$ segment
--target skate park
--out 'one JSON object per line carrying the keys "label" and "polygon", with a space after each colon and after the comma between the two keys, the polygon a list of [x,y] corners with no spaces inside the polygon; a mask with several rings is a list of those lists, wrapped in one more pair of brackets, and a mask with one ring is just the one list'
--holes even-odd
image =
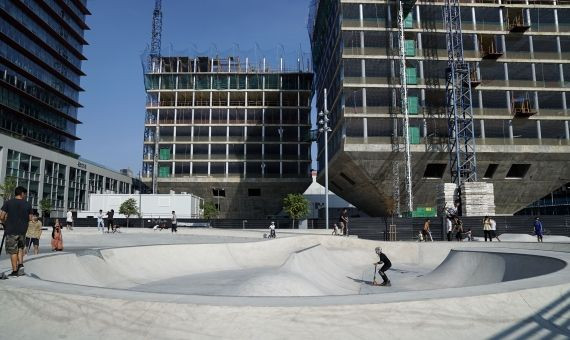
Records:
{"label": "skate park", "polygon": [[[174,338],[191,336],[233,338],[238,330],[241,338],[325,337],[336,338],[346,337],[375,338],[380,334],[396,338],[411,338],[417,334],[413,326],[418,324],[426,338],[477,334],[476,338],[567,338],[569,334],[570,304],[570,247],[568,243],[546,241],[542,244],[526,242],[383,242],[334,236],[319,230],[279,232],[277,239],[264,239],[261,231],[220,229],[184,229],[177,235],[134,229],[115,235],[102,235],[93,230],[80,230],[67,233],[67,251],[60,253],[43,252],[25,259],[26,276],[3,281],[0,287],[0,303],[19,307],[2,322],[4,329],[19,329],[23,339],[47,334],[49,339],[64,334],[76,338],[118,337],[122,336]],[[372,286],[377,245],[389,256],[393,265],[387,274],[392,282],[392,287]],[[10,268],[7,259],[0,261],[2,271]],[[23,327],[30,322],[36,326]]]}

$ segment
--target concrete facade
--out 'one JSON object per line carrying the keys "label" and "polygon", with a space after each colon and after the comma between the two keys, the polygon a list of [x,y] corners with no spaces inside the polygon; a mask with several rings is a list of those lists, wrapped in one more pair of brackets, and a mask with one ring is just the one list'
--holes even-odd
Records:
{"label": "concrete facade", "polygon": [[[472,66],[472,93],[477,151],[478,180],[494,183],[496,214],[512,214],[567,183],[570,175],[567,165],[570,150],[567,80],[570,75],[569,52],[570,4],[543,0],[539,4],[519,2],[478,1],[461,3],[465,58]],[[332,132],[329,136],[329,171],[331,190],[373,216],[386,215],[397,210],[396,191],[401,193],[400,208],[404,209],[403,117],[399,105],[398,47],[395,4],[382,1],[323,0],[314,2],[310,23],[318,111],[323,108],[323,89],[328,88]],[[450,181],[447,147],[448,133],[445,104],[445,69],[447,65],[446,43],[442,15],[442,2],[417,2],[405,22],[406,58],[412,168],[414,207],[435,207],[435,188],[438,183]],[[319,168],[324,166],[324,139],[319,139]],[[325,180],[320,170],[319,183]]]}
{"label": "concrete facade", "polygon": [[295,68],[286,68],[282,58],[277,67],[273,67],[264,58],[256,61],[234,57],[221,58],[176,56],[160,58],[159,65],[153,65],[145,74],[147,99],[143,159],[143,182],[160,194],[171,191],[192,193],[218,206],[220,218],[257,218],[276,215],[281,211],[283,198],[289,193],[302,193],[310,183],[310,111],[312,74],[302,67],[299,59]]}

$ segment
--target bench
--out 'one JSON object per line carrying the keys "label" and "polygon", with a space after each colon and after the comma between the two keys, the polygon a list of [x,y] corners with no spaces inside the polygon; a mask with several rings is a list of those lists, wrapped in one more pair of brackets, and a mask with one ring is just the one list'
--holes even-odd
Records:
{"label": "bench", "polygon": [[179,222],[178,221],[177,226],[190,227],[197,227],[210,228],[210,222]]}

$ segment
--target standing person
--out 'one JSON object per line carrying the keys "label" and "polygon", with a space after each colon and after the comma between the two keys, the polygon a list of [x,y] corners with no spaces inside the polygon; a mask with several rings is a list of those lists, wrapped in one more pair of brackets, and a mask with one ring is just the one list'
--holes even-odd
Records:
{"label": "standing person", "polygon": [[[383,264],[383,265],[378,272],[382,278],[384,282],[379,285],[381,286],[391,286],[391,283],[389,279],[385,273],[390,267],[391,269],[391,262],[387,256],[383,253],[381,248],[376,246],[375,251],[376,253],[379,257],[379,261],[374,265],[379,265]],[[375,281],[372,283],[376,285],[376,282]]]}
{"label": "standing person", "polygon": [[61,226],[57,220],[53,228],[52,233],[52,238],[51,243],[52,251],[62,251],[63,249],[63,243]]}
{"label": "standing person", "polygon": [[447,239],[448,241],[452,241],[452,237],[453,223],[451,217],[447,216],[446,217],[447,235]]}
{"label": "standing person", "polygon": [[32,221],[30,221],[28,225],[28,229],[26,235],[26,255],[29,250],[33,244],[34,250],[34,255],[38,255],[39,251],[39,240],[41,236],[42,230],[42,224],[39,220],[39,216],[36,212],[33,216]]}
{"label": "standing person", "polygon": [[542,224],[538,217],[537,216],[534,222],[534,232],[537,237],[537,241],[540,243],[544,242],[543,241],[543,237],[544,229]]}
{"label": "standing person", "polygon": [[68,211],[66,215],[66,226],[67,230],[73,230],[73,215],[71,209],[68,209]]}
{"label": "standing person", "polygon": [[422,235],[425,242],[429,241],[428,240],[428,235],[433,243],[433,239],[431,235],[430,226],[431,221],[428,219],[426,219],[422,230]]}
{"label": "standing person", "polygon": [[342,233],[345,236],[349,236],[348,227],[348,209],[344,208],[341,213],[341,214],[339,218],[339,224],[341,225]]}
{"label": "standing person", "polygon": [[104,233],[104,215],[102,210],[99,210],[97,217],[97,227],[98,231],[100,231]]}
{"label": "standing person", "polygon": [[15,197],[5,202],[0,210],[0,219],[4,224],[4,235],[6,246],[6,251],[10,256],[12,271],[8,276],[13,277],[24,275],[24,269],[23,262],[25,243],[25,236],[27,232],[28,223],[33,217],[33,212],[31,204],[26,201],[27,189],[19,186],[15,188]]}
{"label": "standing person", "polygon": [[276,230],[275,222],[272,221],[269,227],[270,231],[269,238],[275,238],[276,236],[276,232],[275,228]]}
{"label": "standing person", "polygon": [[496,228],[496,223],[495,219],[491,218],[489,219],[491,228],[490,235],[491,233],[491,239],[494,238],[495,238],[500,242],[501,242],[498,236],[497,237]]}
{"label": "standing person", "polygon": [[113,225],[114,221],[114,210],[112,209],[108,212],[107,213],[107,223],[108,233],[110,232],[110,228],[111,229],[115,230],[114,229]]}
{"label": "standing person", "polygon": [[485,216],[483,221],[483,225],[484,237],[486,243],[487,241],[488,237],[489,238],[489,242],[492,242],[491,225],[490,218],[487,216]]}
{"label": "standing person", "polygon": [[457,241],[463,241],[463,224],[461,220],[457,217],[455,217],[455,225],[456,237]]}
{"label": "standing person", "polygon": [[171,231],[172,233],[176,233],[177,231],[177,218],[175,212],[176,211],[172,211],[172,219],[171,226],[172,224]]}

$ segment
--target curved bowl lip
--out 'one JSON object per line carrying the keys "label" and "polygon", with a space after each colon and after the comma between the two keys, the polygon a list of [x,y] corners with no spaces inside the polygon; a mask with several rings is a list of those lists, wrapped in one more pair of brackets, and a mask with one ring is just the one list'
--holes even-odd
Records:
{"label": "curved bowl lip", "polygon": [[[356,305],[428,300],[455,297],[466,297],[510,292],[520,290],[560,285],[570,283],[570,253],[553,251],[521,249],[517,248],[484,248],[453,249],[449,251],[462,252],[495,253],[517,254],[552,258],[565,262],[564,268],[548,274],[517,280],[484,285],[422,290],[393,292],[389,293],[350,295],[304,296],[233,296],[184,294],[163,292],[159,293],[144,292],[132,290],[84,285],[45,280],[31,276],[22,277],[15,281],[5,281],[8,285],[21,287],[29,289],[67,294],[124,300],[224,306],[288,307],[299,306]],[[32,259],[28,261],[54,256],[74,255],[71,253],[49,254]],[[140,246],[131,246],[127,247],[115,247],[105,248],[100,250],[128,248]],[[158,246],[156,245],[146,245],[141,247]],[[98,251],[96,248],[90,251]]]}

